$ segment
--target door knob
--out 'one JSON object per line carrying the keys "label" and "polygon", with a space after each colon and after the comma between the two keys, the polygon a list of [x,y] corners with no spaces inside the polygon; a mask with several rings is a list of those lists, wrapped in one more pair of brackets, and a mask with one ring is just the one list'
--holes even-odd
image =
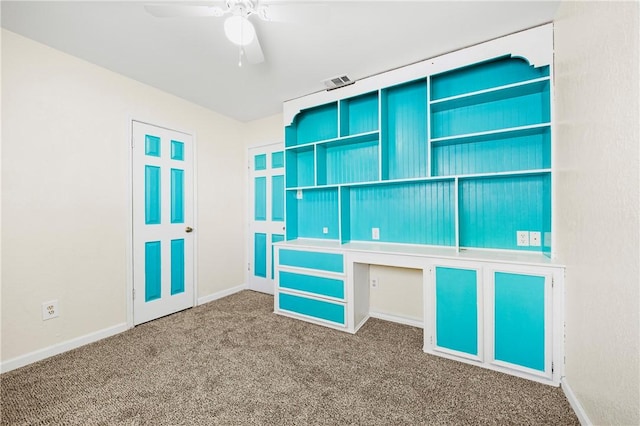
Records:
{"label": "door knob", "polygon": [[191,233],[193,230],[193,228],[188,226],[185,228],[185,232],[187,233]]}

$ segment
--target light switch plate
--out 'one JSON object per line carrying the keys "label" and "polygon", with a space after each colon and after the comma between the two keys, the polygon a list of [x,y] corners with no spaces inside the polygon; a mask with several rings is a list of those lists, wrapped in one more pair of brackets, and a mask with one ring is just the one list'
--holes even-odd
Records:
{"label": "light switch plate", "polygon": [[541,233],[537,231],[531,231],[529,234],[529,245],[538,247],[541,246]]}

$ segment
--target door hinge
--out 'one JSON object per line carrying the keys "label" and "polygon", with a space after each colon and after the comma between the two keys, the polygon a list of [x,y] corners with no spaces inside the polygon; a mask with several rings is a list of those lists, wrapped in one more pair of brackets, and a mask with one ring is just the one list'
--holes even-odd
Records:
{"label": "door hinge", "polygon": [[135,299],[135,289],[133,289],[132,292],[132,297],[134,301]]}
{"label": "door hinge", "polygon": [[551,371],[553,374],[554,370],[554,364],[552,361],[551,367]]}
{"label": "door hinge", "polygon": [[552,288],[554,288],[554,286],[555,282],[553,276],[551,280]]}
{"label": "door hinge", "polygon": [[247,270],[250,271],[251,270],[250,265],[250,263],[248,263]]}

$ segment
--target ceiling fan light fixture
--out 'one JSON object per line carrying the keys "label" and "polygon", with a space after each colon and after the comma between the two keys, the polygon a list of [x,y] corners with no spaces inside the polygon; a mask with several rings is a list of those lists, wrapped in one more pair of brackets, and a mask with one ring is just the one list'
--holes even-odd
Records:
{"label": "ceiling fan light fixture", "polygon": [[254,40],[256,33],[253,25],[246,17],[237,15],[227,17],[224,23],[224,29],[226,37],[233,43],[239,46],[245,46],[249,44]]}

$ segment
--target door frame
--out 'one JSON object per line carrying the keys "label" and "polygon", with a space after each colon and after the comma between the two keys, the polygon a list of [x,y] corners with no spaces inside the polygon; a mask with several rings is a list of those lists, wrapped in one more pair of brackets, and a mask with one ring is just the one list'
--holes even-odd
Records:
{"label": "door frame", "polygon": [[126,129],[127,135],[128,169],[126,198],[127,196],[127,215],[126,266],[126,288],[124,297],[126,302],[126,323],[128,329],[134,327],[134,303],[133,299],[134,281],[134,263],[133,234],[134,230],[133,211],[133,173],[134,169],[133,158],[133,146],[134,122],[162,128],[172,131],[183,133],[191,136],[192,140],[193,165],[192,163],[193,175],[193,226],[196,231],[193,235],[193,307],[198,306],[198,235],[197,231],[199,227],[198,217],[197,164],[197,136],[195,131],[184,130],[180,127],[154,120],[148,120],[139,118],[129,117]]}
{"label": "door frame", "polygon": [[[252,198],[250,176],[251,172],[251,163],[252,159],[250,153],[251,149],[261,148],[280,144],[284,152],[284,138],[282,137],[281,139],[268,141],[259,142],[247,145],[245,151],[245,156],[246,172],[244,176],[246,192],[245,199],[245,248],[245,260],[244,264],[248,266],[245,269],[245,278],[244,289],[250,289],[251,269],[250,264],[252,263],[253,241],[251,232],[252,212],[250,208],[252,204]],[[285,210],[285,221],[282,223],[286,224],[286,207]]]}

